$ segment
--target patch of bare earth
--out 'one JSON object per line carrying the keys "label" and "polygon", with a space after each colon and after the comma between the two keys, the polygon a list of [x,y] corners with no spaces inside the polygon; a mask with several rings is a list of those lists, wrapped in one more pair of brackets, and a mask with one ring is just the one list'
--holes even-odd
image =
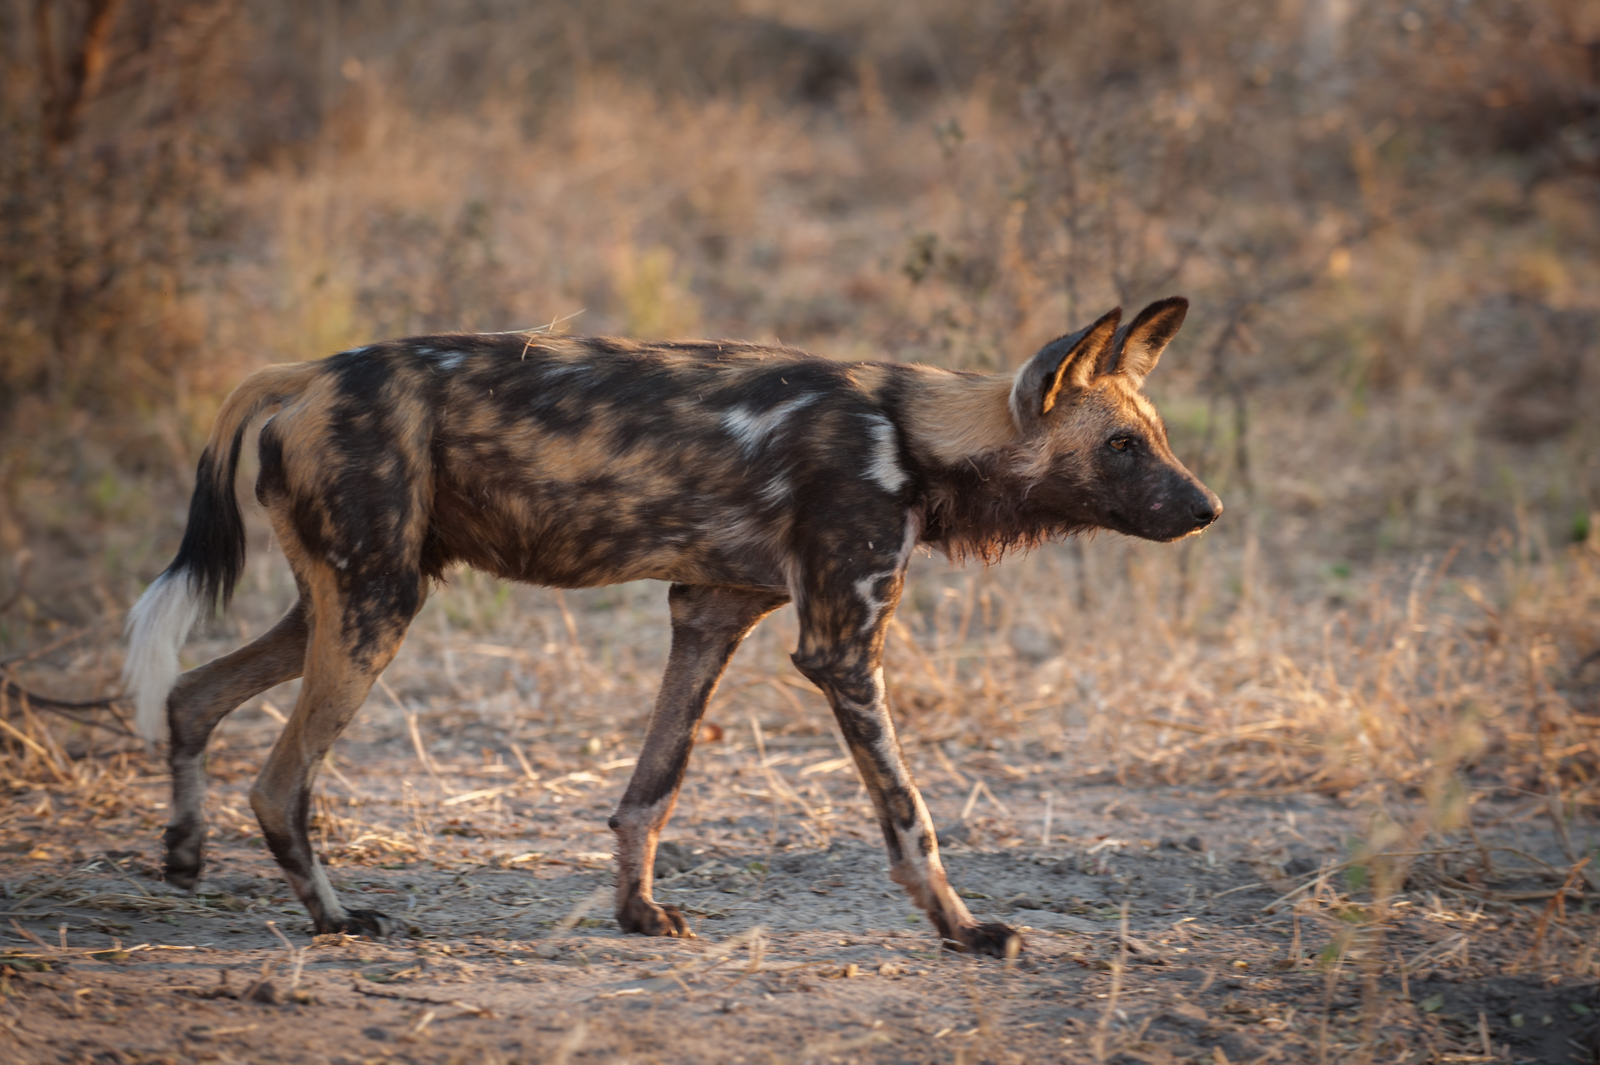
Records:
{"label": "patch of bare earth", "polygon": [[0,826],[5,918],[0,919],[0,1057],[9,1062],[1011,1062],[1600,1061],[1600,999],[1592,969],[1600,921],[1543,827],[1543,799],[1475,805],[1477,844],[1419,848],[1401,889],[1375,918],[1345,844],[1362,826],[1361,812],[1313,793],[1250,797],[1218,790],[1121,786],[1040,752],[952,754],[928,744],[909,751],[943,834],[952,877],[975,911],[1026,928],[1027,950],[1014,965],[946,953],[888,877],[858,785],[827,736],[766,737],[761,749],[732,735],[701,747],[659,863],[658,897],[691,913],[698,938],[682,942],[622,935],[609,916],[609,814],[631,767],[556,742],[518,744],[514,756],[422,763],[406,736],[350,746],[323,780],[317,827],[333,879],[348,901],[387,912],[402,928],[391,940],[313,936],[255,831],[244,792],[271,736],[262,724],[234,732],[213,759],[211,866],[197,894],[175,892],[157,876],[165,776],[137,753],[104,760],[96,781],[71,788],[12,781]]}

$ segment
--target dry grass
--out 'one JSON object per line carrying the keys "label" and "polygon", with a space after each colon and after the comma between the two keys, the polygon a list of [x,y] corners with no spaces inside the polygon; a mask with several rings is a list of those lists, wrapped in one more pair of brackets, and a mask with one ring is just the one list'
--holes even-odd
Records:
{"label": "dry grass", "polygon": [[[1038,758],[1069,754],[1080,772],[1128,782],[1211,784],[1259,795],[1312,789],[1373,811],[1372,849],[1414,851],[1435,834],[1465,831],[1474,800],[1520,794],[1545,796],[1562,831],[1573,817],[1582,830],[1566,842],[1568,862],[1579,861],[1597,800],[1593,661],[1581,659],[1596,640],[1593,604],[1600,588],[1594,549],[1576,547],[1549,564],[1452,577],[1454,559],[1428,560],[1330,599],[1288,607],[1244,600],[1231,613],[1182,622],[1171,609],[1181,583],[1202,600],[1231,578],[1229,557],[1200,546],[1200,562],[1144,544],[1099,542],[1077,589],[1072,547],[1054,548],[986,570],[955,571],[934,560],[918,561],[887,652],[894,708],[913,750],[935,761],[986,749]],[[553,744],[614,770],[628,765],[664,661],[666,625],[659,590],[648,584],[566,595],[512,587],[464,572],[432,600],[351,737],[359,742],[396,738],[413,750],[435,808],[416,822],[522,789],[556,788],[524,752]],[[793,786],[772,780],[770,743],[832,733],[825,702],[787,662],[796,635],[791,612],[772,617],[741,649],[707,717],[717,733],[753,734],[773,800],[801,813],[811,840],[826,846],[833,803],[815,784],[844,768],[844,758],[822,759]],[[103,730],[86,727],[13,698],[3,744],[8,775],[18,781],[93,789],[105,762],[95,752],[128,745],[116,721],[102,714]],[[277,562],[257,566],[226,629],[189,651],[200,660],[264,628],[286,599],[288,577]],[[95,642],[72,659],[10,667],[26,689],[61,689],[68,660],[80,687],[109,687],[117,651]],[[327,810],[322,811],[326,841],[353,856],[419,852],[419,844]],[[442,735],[446,751],[493,748],[487,782],[475,786],[429,750]],[[293,691],[251,701],[279,718]],[[1081,590],[1092,605],[1082,611],[1058,602]],[[356,793],[334,764],[330,788]]]}
{"label": "dry grass", "polygon": [[[981,573],[921,562],[891,647],[890,679],[909,752],[944,824],[964,823],[970,845],[1062,862],[1108,879],[1142,845],[1123,830],[1102,840],[1069,818],[1043,829],[1050,789],[1100,780],[1189,786],[1208,803],[1321,789],[1360,813],[1346,848],[1299,877],[1270,846],[1247,848],[1257,876],[1229,892],[1272,887],[1239,910],[1265,925],[1293,921],[1294,941],[1214,943],[1181,920],[1160,947],[1124,932],[1114,945],[1075,943],[1069,971],[1102,1020],[1067,1037],[1096,1061],[1148,1045],[1150,979],[1139,969],[1178,943],[1233,959],[1247,972],[1317,984],[1298,1001],[1248,1007],[1258,1038],[1291,1037],[1331,1061],[1425,1046],[1459,1055],[1479,1053],[1480,1036],[1442,1025],[1440,990],[1481,980],[1591,981],[1597,973],[1581,850],[1594,847],[1593,695],[1561,660],[1593,638],[1594,554],[1575,548],[1557,568],[1507,566],[1501,580],[1452,578],[1441,560],[1396,573],[1343,601],[1303,607],[1290,627],[1274,611],[1164,629],[1146,640],[1108,639],[1106,633],[1150,633],[1184,576],[1171,552],[1098,541],[1089,550],[1118,564],[1090,568],[1089,611],[1040,609],[1039,585],[1073,589],[1071,548],[1050,549]],[[434,930],[486,870],[515,869],[529,877],[492,917],[497,927],[530,910],[551,913],[528,959],[560,964],[571,933],[608,923],[586,915],[607,893],[605,812],[627,776],[666,645],[660,590],[644,585],[560,597],[463,574],[429,603],[406,648],[322,775],[313,832],[337,879],[432,867],[451,878],[404,904],[381,897],[407,920]],[[704,884],[760,896],[775,855],[816,852],[870,835],[870,810],[834,740],[824,702],[787,664],[794,621],[779,613],[735,657],[670,834],[693,841],[732,817],[762,821],[754,862],[692,858],[660,882],[663,892]],[[144,845],[158,833],[163,777],[141,754],[91,754],[88,731],[37,711],[12,719],[3,766],[17,811],[57,826],[23,834],[59,865],[61,835],[112,822]],[[97,913],[106,935],[137,919],[279,921],[299,930],[301,912],[281,891],[252,898],[219,886],[187,899],[145,886],[154,866],[113,853],[76,854],[68,870],[10,881],[8,911],[32,923]],[[214,845],[228,854],[261,842],[240,795],[293,692],[269,692],[224,725],[212,760]],[[739,935],[654,977],[662,994],[729,996],[740,976],[708,969],[748,944],[748,971],[807,990],[809,980],[858,975],[791,952],[762,964],[758,934]],[[287,598],[283,573],[260,566],[226,631],[190,647],[205,658],[272,620],[264,605]],[[977,1027],[948,1037],[957,1056],[976,1054],[971,1038],[1004,1046],[1010,995],[971,976],[963,977]],[[1573,853],[1560,855],[1545,830],[1510,839],[1497,818],[1564,819]],[[588,870],[602,881],[550,909],[540,877]],[[482,1004],[398,992],[410,1009],[463,1017]],[[1225,555],[1190,564],[1190,595],[1227,577]],[[720,893],[684,901],[708,934],[727,908]],[[31,688],[62,688],[67,676],[46,661],[18,678]],[[554,806],[577,815],[552,838],[529,821]],[[54,947],[5,958],[11,967],[76,957]],[[401,980],[417,966],[402,949],[385,969]],[[1210,897],[1187,913],[1217,913],[1224,898]],[[236,998],[283,976],[265,971]],[[77,682],[94,684],[96,666],[83,661]],[[116,654],[97,667],[108,682]]]}

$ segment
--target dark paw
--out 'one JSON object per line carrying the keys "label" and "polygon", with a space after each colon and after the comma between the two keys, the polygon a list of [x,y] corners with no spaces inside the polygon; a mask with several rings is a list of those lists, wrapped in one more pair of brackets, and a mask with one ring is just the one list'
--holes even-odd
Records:
{"label": "dark paw", "polygon": [[658,904],[652,901],[634,898],[617,910],[617,920],[623,932],[653,936],[663,936],[681,938],[695,938],[686,919],[677,907]]}
{"label": "dark paw", "polygon": [[1024,949],[1024,942],[1019,933],[1002,923],[987,923],[958,929],[954,937],[944,939],[946,948],[961,952],[1003,958],[1013,958]]}
{"label": "dark paw", "polygon": [[195,832],[187,828],[167,827],[163,839],[165,853],[163,865],[165,881],[187,891],[193,891],[201,878],[204,863],[201,843]]}
{"label": "dark paw", "polygon": [[318,934],[342,933],[349,935],[360,935],[375,938],[384,938],[396,930],[396,922],[379,911],[362,909],[347,910],[343,919],[331,921],[320,920],[316,922],[316,930]]}
{"label": "dark paw", "polygon": [[178,864],[168,861],[164,866],[163,880],[185,891],[194,891],[201,877],[202,868],[199,864],[189,865]]}

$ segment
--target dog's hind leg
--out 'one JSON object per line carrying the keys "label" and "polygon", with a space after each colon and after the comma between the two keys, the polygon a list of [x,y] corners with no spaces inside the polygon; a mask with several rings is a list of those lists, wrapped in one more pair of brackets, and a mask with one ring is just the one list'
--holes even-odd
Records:
{"label": "dog's hind leg", "polygon": [[204,804],[206,789],[204,754],[208,739],[217,724],[246,700],[274,686],[300,676],[305,658],[307,628],[304,602],[297,602],[272,629],[242,648],[181,675],[166,701],[170,733],[169,761],[172,779],[172,810],[164,837],[166,880],[184,889],[193,889],[201,876],[204,858]]}
{"label": "dog's hind leg", "polygon": [[362,704],[374,682],[397,652],[407,628],[425,598],[426,583],[418,573],[370,571],[351,577],[323,566],[302,574],[311,597],[309,635],[302,688],[293,712],[251,791],[250,799],[268,844],[290,884],[310,914],[317,933],[347,932],[381,935],[388,931],[385,916],[372,910],[345,910],[312,849],[307,828],[312,785],[323,758]]}
{"label": "dog's hind leg", "polygon": [[787,593],[779,590],[710,587],[673,584],[669,598],[673,631],[669,660],[634,773],[610,825],[617,835],[616,916],[623,932],[686,937],[693,935],[679,909],[656,903],[652,897],[654,859],[658,837],[674,807],[701,717],[728,663],[741,641],[761,619],[788,601]]}

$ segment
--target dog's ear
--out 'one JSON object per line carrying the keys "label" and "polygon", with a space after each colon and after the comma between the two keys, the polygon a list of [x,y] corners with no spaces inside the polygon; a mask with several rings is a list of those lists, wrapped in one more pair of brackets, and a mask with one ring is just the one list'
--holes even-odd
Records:
{"label": "dog's ear", "polygon": [[1110,346],[1104,372],[1122,374],[1138,387],[1153,369],[1163,351],[1182,325],[1188,311],[1188,300],[1182,297],[1170,297],[1151,304],[1142,310],[1131,323],[1117,332],[1115,340]]}
{"label": "dog's ear", "polygon": [[1056,339],[1039,350],[1017,373],[1010,398],[1011,409],[1018,426],[1025,432],[1031,432],[1058,403],[1063,392],[1086,388],[1099,371],[1111,347],[1122,312],[1120,307],[1113,309],[1087,328]]}

